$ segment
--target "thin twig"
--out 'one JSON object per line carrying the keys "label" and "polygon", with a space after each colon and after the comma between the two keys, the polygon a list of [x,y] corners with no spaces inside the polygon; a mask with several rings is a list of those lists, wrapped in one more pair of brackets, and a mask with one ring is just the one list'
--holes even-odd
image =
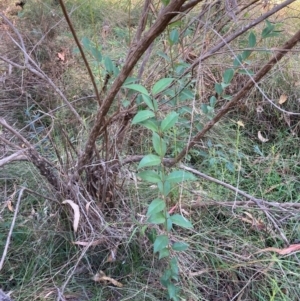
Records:
{"label": "thin twig", "polygon": [[8,234],[5,246],[0,263],[0,271],[1,271],[6,257],[7,253],[11,238],[13,230],[16,220],[19,208],[19,207],[23,193],[25,189],[26,188],[21,188],[21,190],[20,190],[14,214],[10,229]]}

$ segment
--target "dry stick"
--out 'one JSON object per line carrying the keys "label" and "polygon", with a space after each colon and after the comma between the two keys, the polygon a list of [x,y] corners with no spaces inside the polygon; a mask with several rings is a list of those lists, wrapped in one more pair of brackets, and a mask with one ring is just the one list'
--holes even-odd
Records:
{"label": "dry stick", "polygon": [[[40,68],[31,58],[28,54],[23,40],[22,37],[19,32],[15,27],[4,14],[0,13],[0,15],[16,34],[18,37],[21,45],[7,32],[11,39],[19,48],[22,52],[23,53],[25,62],[24,61],[24,66],[21,66],[17,64],[13,63],[7,59],[1,56],[0,59],[7,62],[12,65],[23,70],[28,69],[28,70],[47,82],[62,99],[80,123],[80,124],[84,126],[84,124],[81,118],[77,112],[70,103],[62,92],[55,84]],[[34,66],[35,68],[31,67]]]}
{"label": "dry stick", "polygon": [[[270,214],[268,211],[268,208],[264,205],[263,200],[255,198],[231,185],[218,180],[208,176],[182,164],[180,164],[179,167],[189,171],[206,179],[221,185],[227,188],[236,192],[237,193],[242,195],[256,203],[259,208],[262,209],[265,214],[269,219],[272,223],[273,225],[279,233],[283,240],[288,244],[288,241],[285,235],[279,227],[274,219]],[[300,34],[299,37],[300,39]]]}
{"label": "dry stick", "polygon": [[16,152],[11,155],[0,160],[0,167],[4,166],[6,164],[10,163],[14,161],[24,161],[28,160],[27,156],[25,155],[24,154],[25,149],[23,149]]}
{"label": "dry stick", "polygon": [[99,106],[101,106],[101,101],[99,92],[96,84],[95,79],[87,60],[81,45],[76,34],[76,32],[72,24],[63,1],[64,0],[59,0],[60,5],[62,9],[64,16],[67,22],[72,34],[77,46],[79,49],[81,56],[88,71],[88,73],[91,79],[92,83],[96,96]]}
{"label": "dry stick", "polygon": [[290,40],[283,45],[282,49],[277,49],[277,52],[265,66],[260,69],[257,74],[246,83],[243,89],[239,91],[233,99],[224,106],[224,108],[219,111],[214,118],[205,125],[202,131],[201,131],[192,138],[190,142],[178,155],[174,160],[172,165],[173,165],[180,161],[188,152],[213,126],[237,104],[241,99],[247,95],[248,91],[254,87],[272,68],[274,66],[284,57],[284,55],[298,43],[300,39],[300,29]]}
{"label": "dry stick", "polygon": [[[161,14],[159,17],[149,30],[144,35],[141,39],[138,44],[132,46],[128,55],[125,63],[120,73],[112,85],[111,88],[103,102],[103,104],[97,113],[95,123],[91,131],[86,144],[85,149],[82,155],[79,159],[78,166],[78,170],[82,169],[84,165],[88,163],[92,156],[96,139],[97,139],[105,117],[109,110],[116,96],[127,77],[133,69],[135,65],[157,36],[159,36],[164,30],[172,19],[182,11],[182,6],[185,0],[173,0],[163,9]],[[194,5],[202,1],[198,0],[190,2]]]}
{"label": "dry stick", "polygon": [[201,56],[183,73],[182,77],[189,73],[190,72],[203,61],[211,56],[226,45],[227,45],[236,38],[255,26],[263,21],[283,8],[292,3],[296,1],[297,0],[288,0],[274,7],[274,8],[262,15],[258,18],[251,22],[247,25],[242,27],[239,31],[236,32],[224,39],[218,44],[209,51],[205,53]]}
{"label": "dry stick", "polygon": [[4,262],[4,261],[6,257],[7,253],[11,238],[13,230],[16,220],[19,208],[19,207],[23,193],[25,188],[21,188],[21,190],[20,190],[16,206],[13,218],[9,232],[9,234],[8,234],[5,246],[0,263],[0,270],[1,272]]}

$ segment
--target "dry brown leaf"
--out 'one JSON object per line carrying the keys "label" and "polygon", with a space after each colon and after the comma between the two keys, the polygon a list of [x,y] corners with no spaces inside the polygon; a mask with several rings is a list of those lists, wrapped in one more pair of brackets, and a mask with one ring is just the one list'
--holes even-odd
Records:
{"label": "dry brown leaf", "polygon": [[116,261],[116,258],[118,247],[117,245],[116,247],[111,250],[110,249],[110,254],[107,259],[106,262],[112,262]]}
{"label": "dry brown leaf", "polygon": [[68,203],[72,208],[74,212],[73,229],[76,234],[78,228],[80,217],[80,215],[79,206],[76,204],[71,200],[66,200],[62,202],[64,204]]}
{"label": "dry brown leaf", "polygon": [[13,201],[9,200],[7,202],[7,209],[8,207],[9,211],[14,212],[14,208],[13,207],[12,202]]}
{"label": "dry brown leaf", "polygon": [[293,244],[288,247],[283,249],[279,249],[277,248],[271,247],[264,249],[261,250],[255,253],[255,254],[263,252],[275,252],[281,255],[286,255],[296,251],[300,250],[300,244]]}
{"label": "dry brown leaf", "polygon": [[92,279],[96,282],[105,282],[107,281],[118,287],[123,287],[123,284],[114,279],[110,277],[107,277],[103,271],[99,271],[101,272],[95,274]]}
{"label": "dry brown leaf", "polygon": [[57,55],[60,61],[64,62],[65,60],[65,53],[63,50],[62,52],[58,52]]}
{"label": "dry brown leaf", "polygon": [[242,220],[244,222],[251,224],[251,228],[255,229],[256,230],[267,230],[267,227],[262,220],[258,219],[257,219],[254,217],[249,213],[248,212],[244,212],[245,215],[249,217],[248,218],[242,217],[239,219]]}
{"label": "dry brown leaf", "polygon": [[88,242],[80,241],[73,242],[74,245],[87,246],[96,246],[101,244],[105,242],[106,241],[103,237],[103,239],[96,240],[92,242]]}
{"label": "dry brown leaf", "polygon": [[279,100],[279,104],[282,104],[286,102],[288,97],[286,97],[288,96],[284,94],[282,95],[281,95]]}
{"label": "dry brown leaf", "polygon": [[260,130],[259,132],[258,130],[258,138],[261,142],[265,143],[266,142],[270,140],[268,139],[263,137]]}

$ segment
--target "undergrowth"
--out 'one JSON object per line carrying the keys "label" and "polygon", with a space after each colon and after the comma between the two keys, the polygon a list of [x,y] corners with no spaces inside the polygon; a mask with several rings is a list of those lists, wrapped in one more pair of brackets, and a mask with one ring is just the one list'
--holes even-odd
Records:
{"label": "undergrowth", "polygon": [[[117,184],[122,189],[111,210],[106,216],[108,223],[116,232],[105,238],[107,243],[93,246],[75,245],[76,238],[68,218],[68,211],[30,163],[17,162],[0,170],[1,199],[0,222],[0,250],[4,248],[20,186],[28,188],[21,203],[4,267],[0,276],[0,289],[11,292],[14,300],[57,300],[58,288],[71,276],[64,293],[67,300],[167,300],[167,292],[161,285],[161,276],[170,262],[163,257],[160,261],[152,252],[157,234],[164,235],[155,221],[149,225],[147,218],[147,208],[153,200],[161,197],[156,186],[145,183],[135,174],[137,165],[126,166],[120,172]],[[165,201],[193,222],[193,228],[188,230],[175,226],[171,232],[167,225],[168,244],[182,243],[190,246],[176,255],[179,276],[176,280],[181,290],[180,300],[253,300],[292,301],[299,299],[300,292],[299,279],[300,269],[298,253],[281,256],[276,253],[259,252],[270,247],[283,249],[287,244],[261,209],[232,191],[218,184],[200,178],[187,186],[186,182],[162,197]],[[268,99],[287,111],[299,112],[299,78],[297,54],[293,53],[265,79],[224,119],[184,158],[185,164],[260,199],[276,202],[277,206],[268,209],[290,244],[299,243],[300,231],[296,209],[279,206],[285,203],[299,203],[300,180],[299,115],[289,115],[274,108]],[[65,22],[55,25],[63,16],[55,1],[38,1],[30,0],[15,20],[29,26],[23,30],[28,36],[28,44],[31,48],[47,31],[54,31],[32,53],[70,98],[89,127],[96,111],[96,102],[91,98],[92,86],[82,66],[82,62]],[[66,3],[98,84],[102,88],[106,85],[103,79],[110,61],[116,66],[111,75],[122,65],[138,21],[142,5],[123,2],[75,1]],[[214,83],[221,82],[225,72],[232,67],[234,59],[230,51],[221,61],[209,60],[203,67],[203,73],[181,81],[182,86],[192,91],[192,98],[179,97],[172,103],[162,97],[161,111],[155,112],[157,119],[162,119],[171,109],[177,110],[182,118],[164,137],[169,146],[166,156],[173,158],[184,148],[186,142],[183,138],[200,129],[202,121],[210,118],[223,103],[214,101],[223,93],[234,94],[239,88],[239,82],[246,82],[242,76],[233,86],[233,90],[216,91]],[[23,81],[27,91],[19,97],[10,91],[1,92],[2,99],[12,100],[16,110],[12,114],[10,101],[2,102],[1,113],[23,129],[26,138],[39,140],[52,124],[52,118],[38,120],[42,113],[55,109],[63,103],[45,86],[38,87],[35,77]],[[47,138],[41,146],[43,154],[57,161],[72,162],[75,150],[68,150],[70,141],[80,149],[84,138],[67,111],[59,110],[55,116],[62,124],[53,128],[53,139]],[[163,74],[153,72],[152,65],[147,66],[144,87],[149,88],[162,77],[179,76],[185,68],[175,34],[173,26],[167,35],[155,44],[150,63],[160,56],[160,63],[156,68],[170,68]],[[154,154],[151,131],[134,127],[124,142],[124,152],[132,154]],[[127,107],[132,92],[123,90],[114,107]],[[263,46],[269,49],[281,45],[285,35],[270,38]],[[270,51],[255,52],[251,58],[259,63],[272,56]],[[98,50],[104,58],[104,63],[97,62],[91,52],[91,47]],[[63,157],[48,152],[47,145],[56,145]],[[275,29],[290,31],[292,24],[283,22]],[[191,130],[185,123],[192,115],[196,116]],[[239,49],[248,37],[244,35],[240,44],[231,46]],[[58,60],[58,53],[66,54],[66,62]],[[137,99],[140,112],[144,109],[142,101]],[[99,223],[97,234],[104,232]],[[260,36],[263,26],[254,33]],[[194,114],[201,109],[207,114]],[[165,154],[158,153],[161,161]],[[18,81],[22,75],[14,74]],[[191,41],[192,32],[186,37]],[[114,81],[109,78],[108,87]],[[197,39],[198,47],[203,42]],[[174,172],[166,169],[166,174]],[[167,210],[164,217],[169,218]]]}

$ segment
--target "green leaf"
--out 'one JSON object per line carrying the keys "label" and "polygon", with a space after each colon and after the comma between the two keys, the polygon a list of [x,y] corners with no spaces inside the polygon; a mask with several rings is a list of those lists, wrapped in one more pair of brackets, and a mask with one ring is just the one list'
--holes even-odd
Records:
{"label": "green leaf", "polygon": [[91,49],[91,42],[87,37],[83,37],[81,41],[85,49],[86,48],[89,52]]}
{"label": "green leaf", "polygon": [[165,5],[163,6],[167,6],[169,4],[170,0],[161,0],[161,2]]}
{"label": "green leaf", "polygon": [[189,245],[187,243],[181,242],[176,242],[172,245],[172,249],[175,251],[184,251],[188,249]]}
{"label": "green leaf", "polygon": [[114,69],[113,63],[111,59],[109,57],[105,57],[104,60],[104,64],[107,72],[109,73],[113,73]]}
{"label": "green leaf", "polygon": [[93,56],[96,60],[97,62],[101,62],[102,60],[102,56],[100,52],[97,48],[93,47],[91,47],[90,50]]}
{"label": "green leaf", "polygon": [[215,90],[218,95],[221,95],[223,91],[222,85],[219,83],[215,83]]}
{"label": "green leaf", "polygon": [[223,98],[226,100],[232,100],[233,97],[230,95],[223,95]]}
{"label": "green leaf", "polygon": [[249,35],[248,42],[249,47],[253,48],[254,47],[256,46],[256,37],[254,33],[252,31]]}
{"label": "green leaf", "polygon": [[132,121],[132,124],[135,124],[140,123],[150,118],[155,117],[155,115],[152,111],[148,110],[141,110],[143,111],[139,111],[135,116]]}
{"label": "green leaf", "polygon": [[152,154],[151,154],[144,156],[142,160],[141,160],[139,164],[138,169],[145,167],[152,166],[156,166],[160,165],[161,161],[160,157],[157,156]]}
{"label": "green leaf", "polygon": [[167,287],[168,291],[169,298],[175,300],[177,300],[174,298],[177,298],[177,291],[175,285],[171,282],[170,282]]}
{"label": "green leaf", "polygon": [[252,70],[246,69],[241,69],[237,72],[240,74],[244,74],[253,76],[255,74]]}
{"label": "green leaf", "polygon": [[142,122],[139,123],[148,129],[153,131],[154,132],[158,132],[159,128],[158,123],[156,120],[152,119],[147,119],[149,120],[146,120]]}
{"label": "green leaf", "polygon": [[167,197],[170,192],[171,188],[170,182],[168,181],[163,182],[165,183],[161,182],[160,182],[157,184],[160,192],[162,194],[166,197]]}
{"label": "green leaf", "polygon": [[137,174],[137,176],[146,181],[152,183],[157,183],[161,181],[161,179],[158,173],[150,170],[146,170],[148,171],[143,171]]}
{"label": "green leaf", "polygon": [[[229,84],[231,81],[234,75],[234,69],[226,69],[223,75],[223,81],[227,84]],[[219,95],[221,94],[217,92]]]}
{"label": "green leaf", "polygon": [[174,126],[178,119],[179,114],[175,113],[177,112],[172,111],[165,117],[161,124],[161,130],[162,132],[166,131],[172,127]]}
{"label": "green leaf", "polygon": [[139,84],[128,84],[130,85],[126,85],[122,87],[125,88],[133,90],[139,92],[148,96],[149,96],[149,94],[145,87]]}
{"label": "green leaf", "polygon": [[178,171],[174,171],[169,174],[166,179],[168,181],[171,183],[180,183],[184,181],[190,181],[198,179],[192,174],[192,173],[180,170],[176,170]]}
{"label": "green leaf", "polygon": [[150,231],[146,231],[147,238],[150,240],[152,244],[153,244],[157,236],[157,230],[153,228],[152,228],[150,229],[148,230]]}
{"label": "green leaf", "polygon": [[243,62],[242,58],[243,57],[239,54],[234,60],[233,64],[235,68],[239,67],[242,63]]}
{"label": "green leaf", "polygon": [[210,99],[210,106],[213,107],[214,107],[217,102],[217,100],[215,96],[211,96]]}
{"label": "green leaf", "polygon": [[208,105],[206,104],[201,104],[201,106],[200,106],[202,111],[204,114],[208,114]]}
{"label": "green leaf", "polygon": [[244,62],[251,54],[253,52],[250,50],[247,50],[243,51],[241,55]]}
{"label": "green leaf", "polygon": [[173,29],[170,34],[169,39],[171,45],[177,44],[179,41],[179,33],[177,29]]}
{"label": "green leaf", "polygon": [[148,216],[152,215],[156,213],[160,212],[165,209],[166,205],[165,201],[161,199],[154,199],[151,203],[148,208],[147,215]]}
{"label": "green leaf", "polygon": [[164,157],[166,153],[166,149],[167,149],[166,143],[157,133],[153,132],[152,141],[153,141],[153,145],[154,149],[156,152],[160,157]]}
{"label": "green leaf", "polygon": [[171,231],[172,229],[173,224],[171,219],[169,218],[167,218],[167,231]]}
{"label": "green leaf", "polygon": [[169,257],[170,256],[170,252],[168,248],[165,248],[159,251],[159,259],[161,259],[165,257]]}
{"label": "green leaf", "polygon": [[167,286],[170,281],[172,274],[171,270],[170,269],[166,269],[163,274],[161,278],[160,279],[161,284],[165,287],[167,287]]}
{"label": "green leaf", "polygon": [[170,217],[173,223],[183,228],[193,228],[193,226],[190,221],[183,217],[183,216],[179,214],[175,214]]}
{"label": "green leaf", "polygon": [[174,275],[179,275],[179,270],[177,261],[176,257],[173,257],[170,261],[170,267],[173,275],[176,274]]}
{"label": "green leaf", "polygon": [[165,223],[166,217],[165,219],[165,215],[161,212],[157,212],[159,213],[152,214],[148,219],[148,222],[154,224],[161,224]]}
{"label": "green leaf", "polygon": [[138,79],[134,77],[128,77],[127,79],[126,77],[125,83],[124,81],[123,87],[130,84],[135,83],[137,80],[138,82]]}
{"label": "green leaf", "polygon": [[153,103],[151,99],[148,95],[142,94],[141,93],[143,100],[150,109],[154,111],[155,109],[153,105]]}
{"label": "green leaf", "polygon": [[153,95],[155,95],[161,92],[167,88],[174,80],[174,78],[164,78],[160,80],[155,83],[152,89],[152,91],[151,91]]}
{"label": "green leaf", "polygon": [[167,247],[169,243],[169,239],[167,235],[160,235],[158,236],[157,236],[155,241],[154,244],[154,253],[158,252],[163,249]]}

